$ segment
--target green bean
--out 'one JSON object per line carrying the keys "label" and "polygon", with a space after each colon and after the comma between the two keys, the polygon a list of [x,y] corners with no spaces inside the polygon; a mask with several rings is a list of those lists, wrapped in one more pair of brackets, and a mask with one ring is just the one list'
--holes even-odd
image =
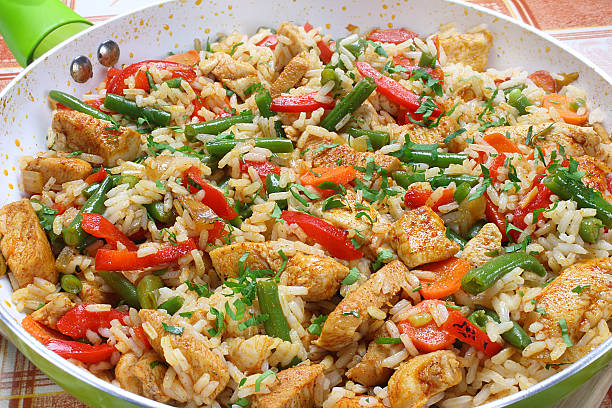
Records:
{"label": "green bean", "polygon": [[425,173],[410,173],[397,171],[393,172],[392,176],[396,183],[401,187],[406,189],[412,184],[418,182],[425,182]]}
{"label": "green bean", "polygon": [[[500,335],[504,340],[513,346],[522,350],[532,342],[530,337],[518,323],[512,320],[513,328]],[[475,324],[481,329],[486,332],[486,325],[490,320],[500,323],[501,321],[496,313],[491,310],[485,308],[474,311],[468,318],[468,320]]]}
{"label": "green bean", "polygon": [[279,338],[286,341],[290,341],[289,327],[286,319],[282,311],[280,303],[277,284],[272,280],[261,280],[256,283],[257,295],[259,303],[259,307],[262,314],[268,314],[268,318],[264,323],[264,327],[267,335]]}
{"label": "green bean", "polygon": [[471,187],[469,183],[465,182],[464,182],[457,185],[455,191],[453,195],[454,200],[458,203],[461,203],[469,194],[471,190]]}
{"label": "green bean", "polygon": [[87,200],[81,209],[80,212],[69,225],[63,229],[62,234],[65,244],[72,246],[78,246],[83,242],[88,234],[85,233],[82,228],[82,213],[89,213],[102,214],[105,208],[104,203],[106,199],[106,194],[113,186],[111,177],[106,177],[101,183],[99,187]]}
{"label": "green bean", "polygon": [[165,82],[169,88],[180,88],[181,84],[181,78],[173,78],[166,81]]}
{"label": "green bean", "polygon": [[171,114],[163,110],[150,107],[140,107],[133,101],[119,95],[111,94],[106,94],[104,101],[104,105],[106,108],[116,112],[124,114],[134,119],[143,118],[147,120],[150,124],[162,126],[167,126],[171,118]]}
{"label": "green bean", "polygon": [[223,156],[233,149],[238,142],[253,140],[255,141],[255,146],[269,149],[274,153],[285,153],[292,152],[294,148],[291,140],[282,138],[271,138],[263,137],[265,138],[243,139],[226,139],[214,141],[213,140],[206,142],[206,148],[209,154],[218,157]]}
{"label": "green bean", "polygon": [[422,52],[418,64],[421,67],[435,67],[436,60],[435,56],[428,52]]}
{"label": "green bean", "polygon": [[172,207],[169,211],[165,211],[164,207],[164,203],[159,201],[148,204],[143,205],[146,209],[148,214],[155,220],[165,224],[173,224],[176,218],[176,213]]}
{"label": "green bean", "polygon": [[459,245],[461,249],[463,249],[467,243],[467,241],[463,239],[463,238],[448,227],[446,229],[446,236],[452,241],[458,244]]}
{"label": "green bean", "polygon": [[525,115],[527,112],[526,107],[532,105],[532,102],[524,95],[522,93],[520,89],[515,89],[509,92],[507,96],[508,104],[512,106],[518,110],[520,115]]}
{"label": "green bean", "polygon": [[53,90],[49,92],[49,97],[54,100],[64,105],[69,108],[79,112],[87,114],[98,119],[105,120],[110,122],[114,122],[113,118],[109,115],[87,104],[75,97],[66,93],[57,90]]}
{"label": "green bean", "polygon": [[517,85],[513,87],[508,88],[503,91],[505,95],[509,94],[511,92],[515,89],[519,89],[521,91],[526,88],[526,85],[524,84],[520,84],[522,85]]}
{"label": "green bean", "polygon": [[252,123],[254,116],[251,111],[243,111],[238,115],[218,118],[205,122],[190,124],[185,127],[184,132],[187,139],[191,142],[197,142],[196,134],[210,134],[217,135],[228,129],[232,126],[239,123]]}
{"label": "green bean", "polygon": [[155,83],[151,74],[147,71],[146,74],[147,79],[150,91],[151,90],[157,90],[157,87]]}
{"label": "green bean", "polygon": [[[268,194],[287,191],[287,187],[280,187],[280,176],[277,174],[271,172],[266,175],[266,190]],[[286,210],[288,206],[287,199],[275,201],[281,210]]]}
{"label": "green bean", "polygon": [[357,58],[363,53],[365,49],[367,44],[365,40],[362,38],[360,38],[355,41],[344,46],[347,50]]}
{"label": "green bean", "polygon": [[162,309],[167,311],[169,315],[174,315],[182,306],[184,302],[183,298],[179,296],[174,296],[164,302],[157,307],[158,309]]}
{"label": "green bean", "polygon": [[82,289],[82,283],[79,278],[72,274],[68,274],[61,277],[61,286],[64,291],[74,294],[78,294]]}
{"label": "green bean", "polygon": [[282,121],[278,120],[277,119],[274,123],[274,127],[276,135],[279,138],[287,138],[285,131],[282,125]]}
{"label": "green bean", "polygon": [[580,180],[574,178],[562,171],[558,171],[550,175],[543,179],[543,184],[560,197],[565,200],[572,200],[576,202],[579,208],[594,208],[597,212],[595,216],[602,221],[606,227],[612,227],[612,204],[605,200],[600,193],[587,186]]}
{"label": "green bean", "polygon": [[133,188],[140,180],[139,178],[133,175],[113,175],[115,176],[111,176],[113,180],[113,186],[117,186],[123,184],[128,184],[129,188]]}
{"label": "green bean", "polygon": [[105,271],[101,270],[96,272],[102,277],[106,284],[110,286],[113,290],[116,293],[130,306],[136,308],[140,308],[140,304],[138,299],[136,287],[120,273],[112,271]]}
{"label": "green bean", "polygon": [[97,190],[99,187],[101,183],[102,182],[97,182],[90,185],[83,189],[81,193],[87,198],[91,197]]}
{"label": "green bean", "polygon": [[576,112],[580,107],[585,106],[585,102],[584,99],[580,98],[577,98],[576,100],[569,103],[569,106],[572,111]]}
{"label": "green bean", "polygon": [[260,115],[265,118],[269,118],[277,114],[271,110],[270,107],[273,101],[269,91],[265,87],[255,94],[255,101],[259,110]]}
{"label": "green bean", "polygon": [[359,81],[351,91],[339,102],[335,106],[320,123],[320,126],[330,131],[336,131],[337,125],[342,122],[345,117],[355,111],[368,97],[376,88],[376,84],[372,78],[368,77],[364,77],[361,81]]}
{"label": "green bean", "polygon": [[469,240],[474,238],[482,228],[483,226],[487,224],[488,221],[484,220],[480,220],[473,224],[470,228],[467,233],[466,238]]}
{"label": "green bean", "polygon": [[474,294],[480,293],[491,287],[496,281],[517,267],[534,272],[540,276],[544,276],[546,271],[536,258],[524,252],[514,252],[500,255],[488,261],[482,265],[470,270],[462,279],[462,288],[469,293]]}
{"label": "green bean", "polygon": [[329,68],[325,67],[321,72],[321,77],[320,81],[321,85],[324,85],[329,82],[332,81],[334,82],[334,90],[339,88],[340,84],[340,81],[336,72],[334,68]]}
{"label": "green bean", "polygon": [[405,149],[404,150],[391,155],[398,157],[402,161],[406,163],[423,163],[427,164],[431,167],[439,167],[444,168],[448,167],[452,164],[462,164],[465,159],[467,159],[467,154],[455,153],[439,152],[436,150],[427,150]]}
{"label": "green bean", "polygon": [[582,239],[586,242],[591,243],[596,243],[599,238],[600,230],[603,225],[602,221],[600,219],[593,217],[588,217],[583,219],[580,225],[579,230],[579,234]]}
{"label": "green bean", "polygon": [[162,279],[158,276],[150,274],[143,277],[138,283],[136,287],[136,291],[138,300],[141,308],[146,309],[157,309],[157,297],[158,289],[164,287]]}
{"label": "green bean", "polygon": [[352,127],[347,129],[347,133],[351,136],[356,138],[364,135],[368,136],[369,139],[374,150],[378,150],[384,146],[389,144],[390,138],[389,134],[386,132],[355,128]]}
{"label": "green bean", "polygon": [[450,174],[440,174],[442,175],[435,176],[428,180],[432,188],[435,189],[439,187],[447,187],[451,182],[455,182],[456,186],[460,185],[462,183],[468,183],[470,187],[472,187],[477,184],[479,178],[478,177],[466,174],[448,175]]}

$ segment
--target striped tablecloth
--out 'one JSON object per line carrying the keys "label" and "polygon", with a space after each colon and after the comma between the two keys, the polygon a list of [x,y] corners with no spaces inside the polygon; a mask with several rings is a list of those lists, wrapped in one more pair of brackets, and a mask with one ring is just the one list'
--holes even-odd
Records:
{"label": "striped tablecloth", "polygon": [[[545,31],[579,51],[612,75],[612,19],[611,0],[470,0],[472,2],[516,18]],[[84,406],[64,391],[35,367],[9,343],[5,339],[0,337],[0,407],[18,408],[51,407],[79,408]],[[571,408],[575,407],[590,408],[612,408],[612,390],[608,390],[612,381],[612,366],[608,368],[561,403],[557,408]],[[148,4],[152,0],[62,0],[81,15],[95,23],[103,21],[117,14]],[[21,70],[0,36],[0,89],[7,85]]]}

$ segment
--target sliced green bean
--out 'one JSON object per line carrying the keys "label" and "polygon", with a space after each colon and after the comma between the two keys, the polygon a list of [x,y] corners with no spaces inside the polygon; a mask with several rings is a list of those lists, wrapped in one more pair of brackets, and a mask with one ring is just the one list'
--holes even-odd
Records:
{"label": "sliced green bean", "polygon": [[532,102],[522,93],[520,89],[514,89],[508,93],[507,97],[508,101],[508,104],[512,106],[518,110],[520,115],[525,115],[527,112],[526,107],[532,105]]}
{"label": "sliced green bean", "polygon": [[[518,323],[512,320],[513,325],[512,329],[501,334],[501,337],[507,342],[513,346],[522,350],[528,346],[532,342],[530,337]],[[482,330],[486,332],[486,324],[491,320],[497,323],[501,322],[498,315],[493,311],[489,309],[480,309],[473,312],[468,318],[468,319]]]}
{"label": "sliced green bean", "polygon": [[226,139],[215,141],[211,140],[206,143],[206,148],[209,154],[218,157],[223,156],[233,149],[237,143],[250,140],[255,140],[255,146],[269,149],[274,153],[285,153],[292,152],[294,149],[292,141],[288,139],[278,138],[255,138],[253,139]]}
{"label": "sliced green bean", "polygon": [[232,126],[239,123],[250,123],[254,120],[254,116],[251,111],[244,111],[237,115],[231,116],[210,120],[210,121],[187,125],[184,130],[184,133],[187,139],[191,142],[196,142],[197,140],[196,135],[201,134],[210,134],[217,135],[228,129]]}
{"label": "sliced green bean", "polygon": [[136,308],[140,308],[140,304],[138,299],[136,287],[120,273],[112,271],[102,271],[96,271],[110,287],[130,306]]}
{"label": "sliced green bean", "polygon": [[427,164],[431,167],[439,167],[444,168],[448,167],[452,164],[462,164],[465,159],[467,159],[467,155],[460,153],[439,152],[436,150],[403,149],[401,152],[394,152],[393,156],[397,157],[402,161],[409,164],[414,163],[423,163]]}
{"label": "sliced green bean", "polygon": [[461,203],[468,196],[471,190],[471,187],[469,183],[465,182],[464,182],[457,185],[455,191],[453,195],[454,200],[458,203]]}
{"label": "sliced green bean", "polygon": [[109,115],[87,104],[75,97],[69,94],[57,90],[53,90],[49,92],[49,97],[54,100],[69,108],[79,112],[87,114],[98,119],[105,120],[110,122],[114,122],[113,118]]}
{"label": "sliced green bean", "polygon": [[181,308],[184,303],[184,299],[182,297],[178,296],[174,296],[164,302],[157,307],[158,309],[162,309],[167,311],[169,315],[174,315]]}
{"label": "sliced green bean", "polygon": [[257,296],[259,303],[259,307],[262,314],[268,314],[268,319],[264,323],[264,327],[268,336],[279,338],[286,341],[290,341],[290,335],[289,326],[285,317],[283,314],[280,303],[277,283],[271,280],[261,280],[256,283]]}
{"label": "sliced green bean", "polygon": [[467,241],[463,239],[463,238],[448,227],[446,229],[446,236],[452,241],[458,244],[459,245],[461,249],[463,249],[467,243]]}
{"label": "sliced green bean", "polygon": [[533,272],[540,276],[544,276],[546,271],[536,258],[524,252],[514,252],[500,255],[488,261],[482,265],[470,270],[462,279],[462,288],[469,293],[474,294],[480,293],[491,287],[499,279],[517,267]]}
{"label": "sliced green bean", "polygon": [[129,188],[133,188],[140,180],[139,178],[133,175],[113,175],[115,176],[111,176],[113,180],[113,185],[116,186],[123,184],[128,184]]}
{"label": "sliced green bean", "polygon": [[447,174],[443,174],[441,175],[435,176],[428,180],[432,188],[435,189],[439,187],[447,187],[450,183],[455,182],[456,186],[462,183],[468,183],[471,188],[478,183],[479,178],[475,176],[464,174],[451,175]]}
{"label": "sliced green bean", "polygon": [[157,309],[157,300],[158,290],[164,286],[162,279],[158,276],[150,274],[143,277],[138,283],[136,287],[137,297],[141,308],[148,309]]}
{"label": "sliced green bean", "polygon": [[483,226],[487,224],[488,221],[484,220],[480,220],[473,224],[472,226],[468,231],[466,237],[469,240],[475,237],[482,228]]}
{"label": "sliced green bean", "polygon": [[162,126],[167,126],[170,121],[171,115],[170,113],[162,110],[150,107],[139,107],[136,102],[119,95],[111,94],[106,94],[104,101],[104,106],[108,109],[128,116],[134,119],[143,118],[147,120],[150,124]]}
{"label": "sliced green bean", "polygon": [[338,89],[340,85],[340,80],[334,68],[324,68],[321,72],[321,85],[324,85],[329,82],[332,81],[334,82],[334,90]]}
{"label": "sliced green bean", "polygon": [[173,224],[176,218],[176,213],[172,207],[169,211],[165,211],[163,202],[155,202],[148,204],[143,205],[146,209],[148,214],[155,220],[165,224]]}
{"label": "sliced green bean", "polygon": [[[287,191],[287,187],[280,187],[280,175],[271,172],[266,175],[266,190],[268,194]],[[287,199],[275,201],[281,210],[286,210],[288,206]]]}
{"label": "sliced green bean", "polygon": [[367,45],[366,41],[362,38],[360,38],[355,41],[344,46],[347,50],[357,58],[363,53]]}
{"label": "sliced green bean", "polygon": [[257,105],[260,115],[265,118],[269,118],[277,114],[271,110],[270,107],[273,101],[269,91],[265,87],[255,94],[255,101]]}
{"label": "sliced green bean", "polygon": [[597,212],[595,216],[603,222],[604,226],[608,227],[612,227],[612,204],[605,200],[600,193],[585,185],[583,182],[572,177],[564,171],[558,171],[543,179],[543,184],[560,197],[565,200],[572,200],[576,202],[579,208],[594,208]]}
{"label": "sliced green bean", "polygon": [[337,125],[342,122],[345,117],[355,111],[368,97],[376,88],[376,84],[372,78],[368,77],[364,77],[361,81],[359,81],[351,91],[339,102],[336,105],[328,115],[321,121],[320,126],[330,131],[336,131]]}
{"label": "sliced green bean", "polygon": [[410,173],[397,171],[392,174],[392,176],[395,181],[400,187],[407,188],[412,184],[418,182],[425,182],[425,173]]}
{"label": "sliced green bean", "polygon": [[583,219],[580,225],[579,230],[579,234],[582,239],[586,242],[591,243],[596,243],[599,238],[601,227],[603,227],[603,223],[600,219],[593,217],[588,217]]}
{"label": "sliced green bean", "polygon": [[106,199],[106,193],[111,189],[113,185],[111,177],[106,177],[101,183],[98,189],[90,196],[81,209],[79,214],[74,219],[69,226],[63,229],[62,234],[65,244],[72,246],[78,246],[83,242],[88,235],[82,228],[82,213],[89,213],[102,214],[105,208],[104,203]]}
{"label": "sliced green bean", "polygon": [[72,274],[62,275],[61,282],[61,286],[64,291],[74,294],[78,294],[82,289],[82,283],[79,278]]}
{"label": "sliced green bean", "polygon": [[382,147],[389,144],[390,138],[389,134],[386,132],[369,130],[350,127],[347,129],[347,133],[351,136],[356,138],[364,135],[368,137],[374,150],[378,150]]}

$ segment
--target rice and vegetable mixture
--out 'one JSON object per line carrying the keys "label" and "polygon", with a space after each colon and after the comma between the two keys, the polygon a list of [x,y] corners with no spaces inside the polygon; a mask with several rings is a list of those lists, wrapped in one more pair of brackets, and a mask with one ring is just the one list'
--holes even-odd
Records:
{"label": "rice and vegetable mixture", "polygon": [[586,103],[586,94],[573,84],[579,74],[485,68],[493,37],[483,25],[461,34],[452,24],[427,37],[402,29],[378,29],[362,34],[351,25],[347,36],[335,41],[313,26],[284,22],[276,29],[262,28],[252,35],[235,32],[215,42],[196,40],[192,51],[109,70],[107,80],[81,100],[57,90],[49,93],[54,115],[47,139],[49,150],[22,160],[23,186],[29,197],[0,209],[1,248],[14,289],[13,302],[27,314],[22,326],[48,348],[107,381],[160,402],[189,407],[331,407],[455,408],[476,406],[532,386],[582,357],[610,336],[607,321],[612,315],[612,176],[612,143],[602,124],[603,111]]}

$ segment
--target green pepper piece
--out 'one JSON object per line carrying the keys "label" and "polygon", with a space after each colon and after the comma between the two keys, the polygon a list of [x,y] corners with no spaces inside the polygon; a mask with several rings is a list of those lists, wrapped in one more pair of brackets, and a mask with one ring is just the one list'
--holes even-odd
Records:
{"label": "green pepper piece", "polygon": [[174,315],[181,308],[184,303],[184,299],[180,296],[174,296],[164,302],[158,306],[158,309],[162,309],[167,311],[169,315]]}
{"label": "green pepper piece", "polygon": [[520,115],[525,115],[527,112],[526,107],[532,105],[532,102],[524,95],[522,93],[520,89],[515,89],[508,93],[507,97],[508,101],[508,104],[512,106],[518,110]]}
{"label": "green pepper piece", "polygon": [[141,308],[148,309],[157,309],[157,298],[158,290],[164,286],[162,279],[158,276],[150,274],[143,277],[137,284],[136,289],[138,300]]}
{"label": "green pepper piece", "polygon": [[96,272],[102,277],[106,284],[107,284],[130,306],[136,308],[140,308],[140,304],[138,299],[136,287],[119,272],[101,270]]}
{"label": "green pepper piece", "polygon": [[176,218],[176,213],[172,207],[169,211],[165,211],[163,202],[154,202],[149,204],[145,204],[144,206],[146,209],[148,214],[155,220],[160,222],[164,224],[173,224]]}
{"label": "green pepper piece", "polygon": [[355,128],[352,127],[347,129],[347,133],[351,136],[356,138],[364,135],[368,137],[374,150],[378,150],[384,146],[389,144],[390,138],[389,134],[386,132]]}
{"label": "green pepper piece", "polygon": [[[271,172],[266,175],[266,190],[268,194],[287,191],[287,188],[285,186],[284,188],[280,186],[280,175]],[[288,205],[287,200],[286,199],[282,200],[275,201],[281,210],[287,209]]]}
{"label": "green pepper piece", "polygon": [[412,184],[418,182],[425,182],[425,173],[410,173],[397,171],[392,174],[393,178],[398,185],[406,189]]}
{"label": "green pepper piece", "polygon": [[61,286],[64,291],[74,294],[78,294],[82,289],[82,283],[79,278],[72,274],[62,275],[61,282]]}
{"label": "green pepper piece", "polygon": [[280,303],[277,283],[271,280],[261,280],[256,283],[257,296],[259,303],[259,307],[262,314],[268,314],[268,318],[264,323],[264,327],[268,336],[279,338],[286,341],[290,341],[290,335],[289,326],[285,317],[283,314]]}

